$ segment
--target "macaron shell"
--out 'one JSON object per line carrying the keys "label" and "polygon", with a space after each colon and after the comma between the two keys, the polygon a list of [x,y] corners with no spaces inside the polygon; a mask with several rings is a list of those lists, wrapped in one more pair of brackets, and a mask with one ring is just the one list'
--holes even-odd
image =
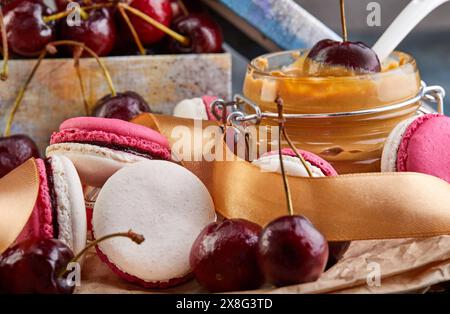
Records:
{"label": "macaron shell", "polygon": [[174,110],[173,115],[176,117],[190,119],[208,120],[208,113],[205,106],[204,101],[200,98],[195,98],[191,99],[186,99],[177,104]]}
{"label": "macaron shell", "polygon": [[439,114],[430,114],[418,118],[409,126],[404,135],[398,151],[397,164],[398,171],[403,172],[417,172],[432,175],[442,179],[450,183],[450,118]]}
{"label": "macaron shell", "polygon": [[169,150],[169,144],[167,139],[159,133],[146,127],[129,122],[117,119],[113,119],[93,117],[75,117],[77,118],[72,118],[65,121],[60,125],[60,131],[76,129],[78,130],[93,131],[108,133],[114,134],[118,136],[129,137],[135,139],[139,139],[158,144],[164,148]]}
{"label": "macaron shell", "polygon": [[[337,176],[338,174],[331,164],[326,161],[320,157],[310,152],[302,150],[298,150],[302,157],[313,166],[320,170],[324,176]],[[295,173],[307,173],[302,164],[301,164],[293,150],[289,148],[282,149],[282,153],[284,156],[295,157],[295,159],[287,159],[288,161],[293,163],[292,166],[298,168],[296,167],[300,167],[303,169],[293,169],[292,171]],[[280,153],[277,151],[274,151],[267,153],[262,156],[263,158],[269,156],[275,156]]]}
{"label": "macaron shell", "polygon": [[[65,129],[51,135],[51,144],[70,143],[82,143],[86,142],[90,143],[101,142],[118,145],[120,146],[134,148],[143,151],[156,158],[166,159],[166,160],[170,159],[170,151],[168,142],[161,146],[161,143],[128,135],[124,135],[113,133],[108,133],[102,130],[69,129]],[[147,127],[145,128],[150,132],[157,133]],[[160,140],[159,135],[156,139]]]}
{"label": "macaron shell", "polygon": [[165,287],[169,282],[177,282],[190,274],[189,255],[191,247],[198,235],[205,226],[216,219],[213,201],[207,189],[197,177],[186,169],[174,163],[156,160],[140,162],[121,169],[108,180],[100,192],[95,204],[93,218],[93,231],[96,238],[115,232],[123,232],[131,229],[135,232],[143,234],[146,240],[139,246],[127,239],[117,238],[99,244],[98,248],[106,256],[108,261],[115,266],[111,268],[124,279],[136,282],[134,278],[138,278],[141,285],[157,287],[162,283]]}
{"label": "macaron shell", "polygon": [[66,156],[72,161],[76,168],[80,178],[83,183],[94,187],[102,187],[105,182],[117,171],[126,166],[136,162],[147,160],[145,157],[138,156],[130,153],[118,151],[107,148],[89,144],[69,143],[61,143],[59,144],[54,144],[48,147],[46,153],[47,157],[60,154]]}
{"label": "macaron shell", "polygon": [[67,157],[60,155],[55,155],[50,159],[53,175],[55,193],[57,198],[58,214],[59,235],[58,239],[67,244],[76,254],[82,250],[86,246],[87,224],[86,211],[82,186],[77,172],[72,162]]}
{"label": "macaron shell", "polygon": [[44,161],[40,159],[36,159],[35,161],[39,176],[39,180],[40,182],[38,196],[35,206],[27,223],[20,234],[16,239],[15,244],[31,238],[40,238],[49,239],[53,238],[52,209],[47,178],[46,169]]}
{"label": "macaron shell", "polygon": [[384,145],[381,162],[381,172],[397,172],[397,153],[400,145],[402,141],[403,136],[411,123],[417,118],[413,117],[399,123],[391,132]]}

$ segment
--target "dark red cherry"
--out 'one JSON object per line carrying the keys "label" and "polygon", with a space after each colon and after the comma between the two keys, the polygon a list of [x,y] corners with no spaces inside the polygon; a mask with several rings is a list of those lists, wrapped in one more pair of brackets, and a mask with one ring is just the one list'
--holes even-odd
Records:
{"label": "dark red cherry", "polygon": [[345,241],[341,241],[343,242],[328,242],[329,250],[329,256],[327,264],[326,269],[328,269],[334,266],[343,256],[347,251],[351,243],[352,242]]}
{"label": "dark red cherry", "polygon": [[11,136],[5,137],[0,137],[0,178],[2,177],[32,157],[36,158],[40,158],[39,151],[34,141],[29,137],[25,135],[15,135]]}
{"label": "dark red cherry", "polygon": [[9,49],[15,54],[26,57],[30,57],[38,55],[44,49],[47,44],[55,39],[54,22],[45,23],[43,19],[44,15],[50,15],[54,12],[45,4],[43,0],[17,0],[7,2],[3,7],[5,26]]}
{"label": "dark red cherry", "polygon": [[106,118],[112,118],[124,120],[129,121],[140,114],[146,112],[151,112],[150,108],[146,101],[138,94],[132,91],[128,91],[123,93],[117,93],[117,96],[108,95],[102,98],[96,103],[94,111],[94,116]]}
{"label": "dark red cherry", "polygon": [[186,46],[173,39],[169,39],[169,50],[174,53],[217,53],[222,52],[223,37],[221,27],[211,18],[205,14],[195,13],[179,18],[173,22],[172,29],[176,32],[189,38],[190,44]]}
{"label": "dark red cherry", "polygon": [[68,264],[72,259],[74,255],[70,248],[60,241],[52,239],[31,239],[20,243],[10,248],[3,253],[0,258],[0,293],[15,294],[72,294],[75,286],[68,281],[67,276],[59,276],[60,273],[65,270]]}
{"label": "dark red cherry", "polygon": [[322,234],[305,218],[301,216],[286,216],[277,219],[268,224],[263,230],[261,234],[258,246],[258,261],[267,281],[276,286],[282,286],[312,282],[316,281],[324,271],[328,257],[328,245],[326,240]]}
{"label": "dark red cherry", "polygon": [[[99,56],[108,56],[115,46],[118,36],[115,22],[110,10],[106,8],[102,8],[88,11],[88,20],[81,19],[79,27],[75,25],[71,26],[68,25],[66,20],[64,19],[60,21],[60,29],[59,35],[61,39],[72,40],[79,42],[83,42],[86,46],[92,49]],[[88,56],[86,52],[83,55]]]}
{"label": "dark red cherry", "polygon": [[[171,7],[170,0],[131,0],[130,6],[144,13],[159,22],[166,26],[169,26],[172,20],[172,11]],[[155,43],[161,40],[166,34],[157,29],[139,17],[133,14],[129,13],[128,14],[131,22],[135,28],[138,35],[140,39],[144,45],[150,45]]]}
{"label": "dark red cherry", "polygon": [[207,226],[200,234],[194,243],[191,250],[190,257],[190,264],[193,272],[198,282],[207,289],[212,292],[218,292],[248,290],[258,288],[263,284],[264,279],[257,262],[257,248],[259,236],[261,229],[260,225],[241,219],[232,219],[219,223],[213,223]]}
{"label": "dark red cherry", "polygon": [[305,75],[314,76],[345,76],[381,72],[381,65],[377,55],[373,50],[361,42],[342,42],[326,39],[317,43],[310,51],[304,63],[304,69]]}

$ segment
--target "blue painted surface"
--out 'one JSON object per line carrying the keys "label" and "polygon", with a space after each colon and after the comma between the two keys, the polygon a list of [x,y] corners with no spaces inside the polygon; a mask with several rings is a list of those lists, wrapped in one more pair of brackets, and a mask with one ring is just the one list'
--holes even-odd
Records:
{"label": "blue painted surface", "polygon": [[246,21],[261,32],[268,38],[280,47],[284,49],[293,49],[307,47],[307,41],[303,40],[299,35],[293,33],[288,30],[273,16],[272,7],[268,0],[259,0],[257,5],[255,2],[248,0],[219,0]]}

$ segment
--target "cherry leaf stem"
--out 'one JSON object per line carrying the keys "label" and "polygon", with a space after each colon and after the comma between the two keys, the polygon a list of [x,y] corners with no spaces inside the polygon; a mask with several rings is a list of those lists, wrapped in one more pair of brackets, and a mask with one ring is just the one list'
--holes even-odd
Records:
{"label": "cherry leaf stem", "polygon": [[71,10],[67,10],[43,17],[43,21],[46,23],[59,20],[67,16],[76,11],[79,11],[81,18],[85,20],[89,18],[89,16],[87,12],[86,11],[104,8],[112,7],[114,5],[111,3],[99,3],[101,4],[96,4],[79,7],[79,8],[75,7]]}
{"label": "cherry leaf stem", "polygon": [[20,89],[11,110],[5,127],[4,133],[4,137],[6,137],[10,136],[12,124],[14,120],[15,114],[17,111],[21,103],[27,89],[31,81],[40,65],[42,61],[46,56],[48,52],[45,48],[40,54],[36,62],[23,86]]}
{"label": "cherry leaf stem", "polygon": [[134,8],[125,3],[118,3],[118,6],[123,8],[133,14],[137,16],[151,25],[161,31],[165,33],[182,44],[183,45],[187,46],[191,43],[189,38],[178,33],[172,30],[166,26],[152,18],[146,14],[137,9]]}
{"label": "cherry leaf stem", "polygon": [[340,0],[340,5],[341,19],[343,38],[343,42],[348,41],[348,36],[346,19],[345,4],[345,0]]}
{"label": "cherry leaf stem", "polygon": [[306,161],[302,155],[300,154],[288,135],[285,126],[283,129],[283,133],[284,137],[288,143],[288,144],[293,151],[296,156],[300,161],[306,170],[308,174],[308,176],[312,178],[313,176],[313,174],[310,166]]}
{"label": "cherry leaf stem", "polygon": [[128,27],[137,46],[141,55],[146,55],[146,51],[139,37],[135,28],[131,22],[125,10],[122,6],[118,6],[119,13],[120,13]]}
{"label": "cherry leaf stem", "polygon": [[83,53],[84,49],[80,47],[76,47],[73,52],[74,62],[74,66],[77,77],[80,85],[80,89],[84,106],[86,116],[90,115],[90,108],[89,104],[87,100],[85,87],[79,61]]}
{"label": "cherry leaf stem", "polygon": [[8,77],[9,73],[8,61],[9,57],[8,45],[6,33],[6,28],[5,28],[3,12],[1,6],[0,7],[0,21],[1,39],[2,47],[3,63],[2,70],[0,73],[0,78],[2,81],[6,81]]}
{"label": "cherry leaf stem", "polygon": [[282,139],[283,131],[285,127],[285,119],[283,115],[283,103],[279,97],[276,101],[278,110],[278,124],[279,128],[278,135],[278,150],[280,162],[280,167],[284,186],[284,190],[286,197],[287,206],[289,215],[292,216],[294,215],[293,205],[291,193],[284,165],[282,150]]}
{"label": "cherry leaf stem", "polygon": [[11,110],[5,127],[4,134],[5,137],[9,136],[11,132],[12,123],[13,123],[15,115],[22,101],[26,91],[29,85],[41,63],[48,53],[54,54],[57,52],[56,47],[59,46],[68,46],[77,47],[81,48],[95,58],[108,84],[112,96],[116,96],[117,94],[111,79],[109,72],[103,62],[95,52],[88,47],[83,43],[78,42],[69,40],[63,40],[59,41],[55,41],[48,44],[46,46],[40,54],[33,68],[24,84],[19,91]]}
{"label": "cherry leaf stem", "polygon": [[183,0],[177,0],[178,4],[180,8],[183,13],[184,16],[186,16],[190,13],[189,12],[187,8],[186,5],[185,5]]}
{"label": "cherry leaf stem", "polygon": [[59,40],[61,41],[56,41],[49,44],[56,47],[57,46],[62,46],[66,45],[67,46],[80,47],[82,48],[97,61],[97,63],[102,71],[103,74],[111,92],[112,96],[116,96],[117,94],[116,90],[112,81],[110,74],[101,58],[91,49],[84,44],[76,41],[66,40]]}
{"label": "cherry leaf stem", "polygon": [[[67,265],[69,265],[72,263],[76,263],[87,251],[96,246],[100,243],[110,239],[112,238],[123,237],[128,238],[134,242],[139,245],[145,241],[145,239],[143,235],[135,233],[131,230],[127,231],[129,232],[123,232],[107,235],[95,240],[90,243],[82,250],[71,259]],[[58,277],[62,277],[69,271],[66,269],[62,269],[58,276]]]}

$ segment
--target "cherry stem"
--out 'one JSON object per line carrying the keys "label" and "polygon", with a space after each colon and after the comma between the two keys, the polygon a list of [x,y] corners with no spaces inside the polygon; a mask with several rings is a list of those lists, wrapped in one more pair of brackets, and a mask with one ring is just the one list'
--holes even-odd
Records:
{"label": "cherry stem", "polygon": [[165,33],[182,44],[183,45],[187,46],[191,43],[189,38],[178,33],[172,30],[166,26],[147,15],[139,10],[136,9],[132,7],[125,3],[118,3],[118,7],[123,7],[124,9],[137,16],[151,25],[161,31]]}
{"label": "cherry stem", "polygon": [[293,205],[291,193],[284,165],[282,150],[282,136],[284,132],[285,124],[285,119],[283,115],[283,103],[279,97],[276,100],[278,112],[278,124],[279,128],[278,137],[278,150],[280,161],[280,165],[283,181],[287,204],[288,212],[290,216],[294,215]]}
{"label": "cherry stem", "polygon": [[0,24],[2,49],[3,61],[2,71],[0,73],[0,78],[2,81],[6,81],[8,77],[9,73],[8,63],[9,55],[7,38],[6,34],[6,30],[4,22],[4,18],[1,6],[0,7]]}
{"label": "cherry stem", "polygon": [[345,0],[340,0],[340,5],[341,19],[343,36],[343,40],[344,42],[348,41],[348,36],[346,19],[345,6]]}
{"label": "cherry stem", "polygon": [[141,55],[146,55],[146,51],[139,37],[135,28],[131,22],[126,12],[122,6],[118,6],[119,13],[121,14],[128,27],[137,46],[139,50]]}
{"label": "cherry stem", "polygon": [[186,5],[185,5],[183,0],[177,0],[178,4],[180,8],[183,13],[184,16],[186,16],[190,13],[189,12],[187,8]]}
{"label": "cherry stem", "polygon": [[[131,230],[130,230],[127,232],[116,233],[104,236],[90,243],[73,258],[71,259],[67,265],[70,265],[71,263],[75,263],[89,250],[93,247],[97,246],[100,243],[104,241],[108,240],[112,238],[123,237],[128,238],[134,242],[139,245],[145,241],[144,235],[135,233]],[[68,272],[67,267],[66,269],[62,269],[58,276],[58,277],[62,277]]]}
{"label": "cherry stem", "polygon": [[308,174],[308,176],[312,178],[313,176],[313,174],[311,168],[302,155],[300,154],[288,135],[285,127],[283,127],[283,133],[284,137],[288,143],[288,144],[293,151],[296,156],[300,161],[306,170]]}
{"label": "cherry stem", "polygon": [[84,83],[79,61],[83,53],[84,49],[80,47],[76,47],[74,50],[73,54],[74,62],[74,66],[79,83],[83,101],[86,116],[89,116],[90,114],[89,104],[87,100],[86,93],[84,85]]}
{"label": "cherry stem", "polygon": [[83,43],[78,42],[69,40],[60,40],[62,41],[57,41],[47,44],[44,50],[40,54],[37,61],[24,84],[19,91],[11,110],[5,127],[4,134],[5,137],[10,136],[12,124],[16,113],[22,101],[26,91],[30,83],[41,63],[48,53],[54,54],[57,52],[56,47],[59,46],[66,46],[79,47],[88,52],[91,56],[95,58],[98,64],[101,69],[110,89],[112,96],[116,96],[117,94],[115,89],[110,75],[106,67],[102,61],[97,54]]}
{"label": "cherry stem", "polygon": [[30,83],[41,63],[43,59],[44,59],[48,52],[45,48],[40,54],[38,58],[36,63],[32,69],[32,70],[24,84],[19,91],[12,108],[7,121],[4,132],[4,137],[6,137],[10,136],[12,124],[15,116],[15,114],[21,103],[27,89]]}
{"label": "cherry stem", "polygon": [[81,18],[85,20],[89,17],[86,11],[98,9],[103,8],[111,7],[114,5],[111,3],[103,3],[99,4],[95,4],[86,6],[79,7],[75,7],[71,10],[62,11],[54,14],[53,15],[45,16],[43,17],[43,21],[46,23],[59,20],[63,18],[76,11],[79,11]]}

